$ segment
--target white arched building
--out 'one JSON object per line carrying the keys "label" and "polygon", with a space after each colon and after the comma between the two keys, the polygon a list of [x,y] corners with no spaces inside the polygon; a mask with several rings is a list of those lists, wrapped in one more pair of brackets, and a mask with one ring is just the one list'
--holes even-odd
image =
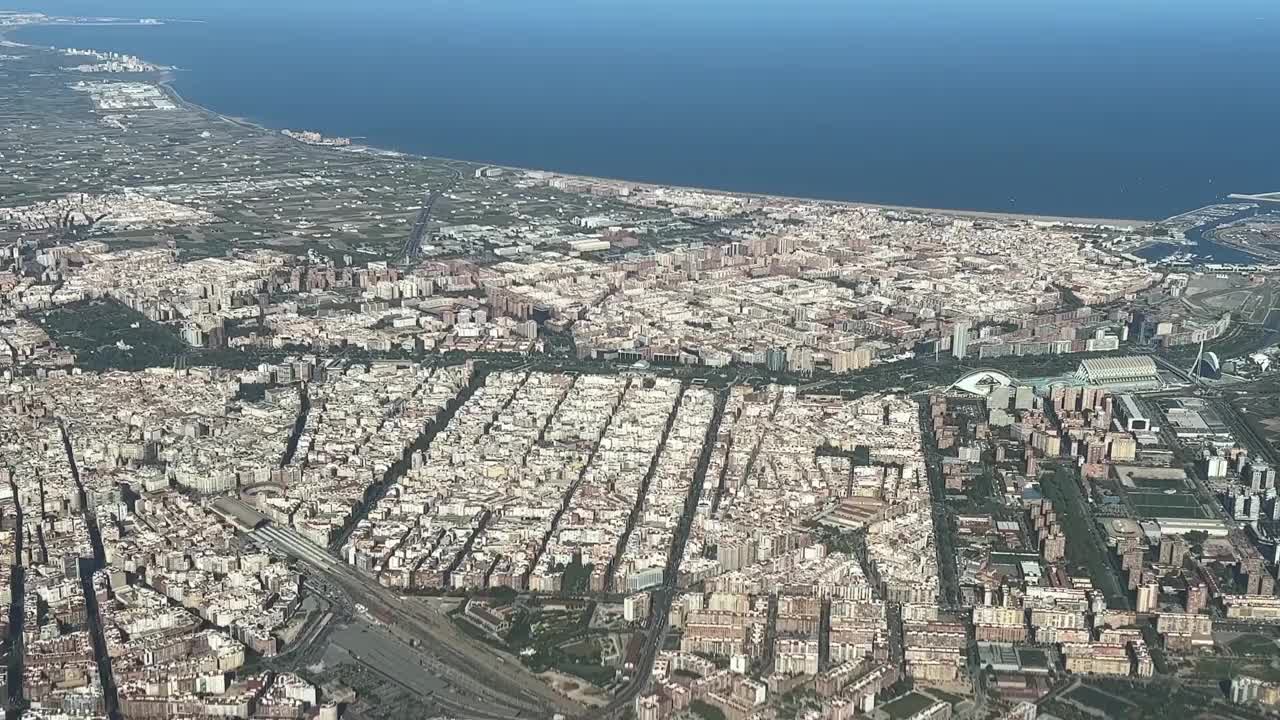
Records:
{"label": "white arched building", "polygon": [[950,386],[949,390],[957,390],[984,397],[990,395],[993,390],[999,387],[1011,387],[1017,384],[1016,380],[1002,371],[991,369],[980,369],[965,375]]}

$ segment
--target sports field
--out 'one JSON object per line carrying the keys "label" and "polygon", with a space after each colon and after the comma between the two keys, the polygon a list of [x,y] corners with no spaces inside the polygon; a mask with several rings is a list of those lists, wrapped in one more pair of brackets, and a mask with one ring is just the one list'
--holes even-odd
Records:
{"label": "sports field", "polygon": [[1140,517],[1197,518],[1209,518],[1208,514],[1204,511],[1196,497],[1189,492],[1180,490],[1173,493],[1154,491],[1135,490],[1126,492],[1129,502]]}

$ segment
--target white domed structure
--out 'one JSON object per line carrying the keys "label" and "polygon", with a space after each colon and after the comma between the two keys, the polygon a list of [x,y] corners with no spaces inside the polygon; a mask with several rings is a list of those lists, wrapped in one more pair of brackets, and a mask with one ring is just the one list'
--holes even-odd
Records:
{"label": "white domed structure", "polygon": [[1016,384],[1015,379],[1002,371],[990,369],[981,369],[970,373],[961,378],[951,385],[949,389],[957,390],[984,397],[990,395],[993,390],[998,387],[1010,387]]}

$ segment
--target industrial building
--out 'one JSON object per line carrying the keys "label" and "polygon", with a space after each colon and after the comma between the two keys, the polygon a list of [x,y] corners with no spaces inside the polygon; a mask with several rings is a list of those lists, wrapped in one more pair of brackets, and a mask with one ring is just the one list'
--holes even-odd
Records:
{"label": "industrial building", "polygon": [[1150,417],[1143,403],[1131,394],[1120,394],[1115,407],[1116,418],[1122,423],[1125,430],[1129,432],[1154,432],[1159,430],[1151,421]]}

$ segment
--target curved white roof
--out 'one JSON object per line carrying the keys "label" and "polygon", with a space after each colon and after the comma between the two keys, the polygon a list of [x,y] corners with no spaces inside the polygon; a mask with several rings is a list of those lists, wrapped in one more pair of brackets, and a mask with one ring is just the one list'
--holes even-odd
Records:
{"label": "curved white roof", "polygon": [[1000,370],[984,369],[972,372],[953,383],[949,388],[987,397],[995,387],[1009,387],[1015,384],[1015,380],[1010,376]]}
{"label": "curved white roof", "polygon": [[1080,371],[1083,377],[1091,382],[1105,382],[1121,380],[1129,380],[1137,378],[1158,378],[1158,369],[1153,359],[1148,356],[1126,356],[1124,357],[1105,357],[1088,359],[1081,362]]}

